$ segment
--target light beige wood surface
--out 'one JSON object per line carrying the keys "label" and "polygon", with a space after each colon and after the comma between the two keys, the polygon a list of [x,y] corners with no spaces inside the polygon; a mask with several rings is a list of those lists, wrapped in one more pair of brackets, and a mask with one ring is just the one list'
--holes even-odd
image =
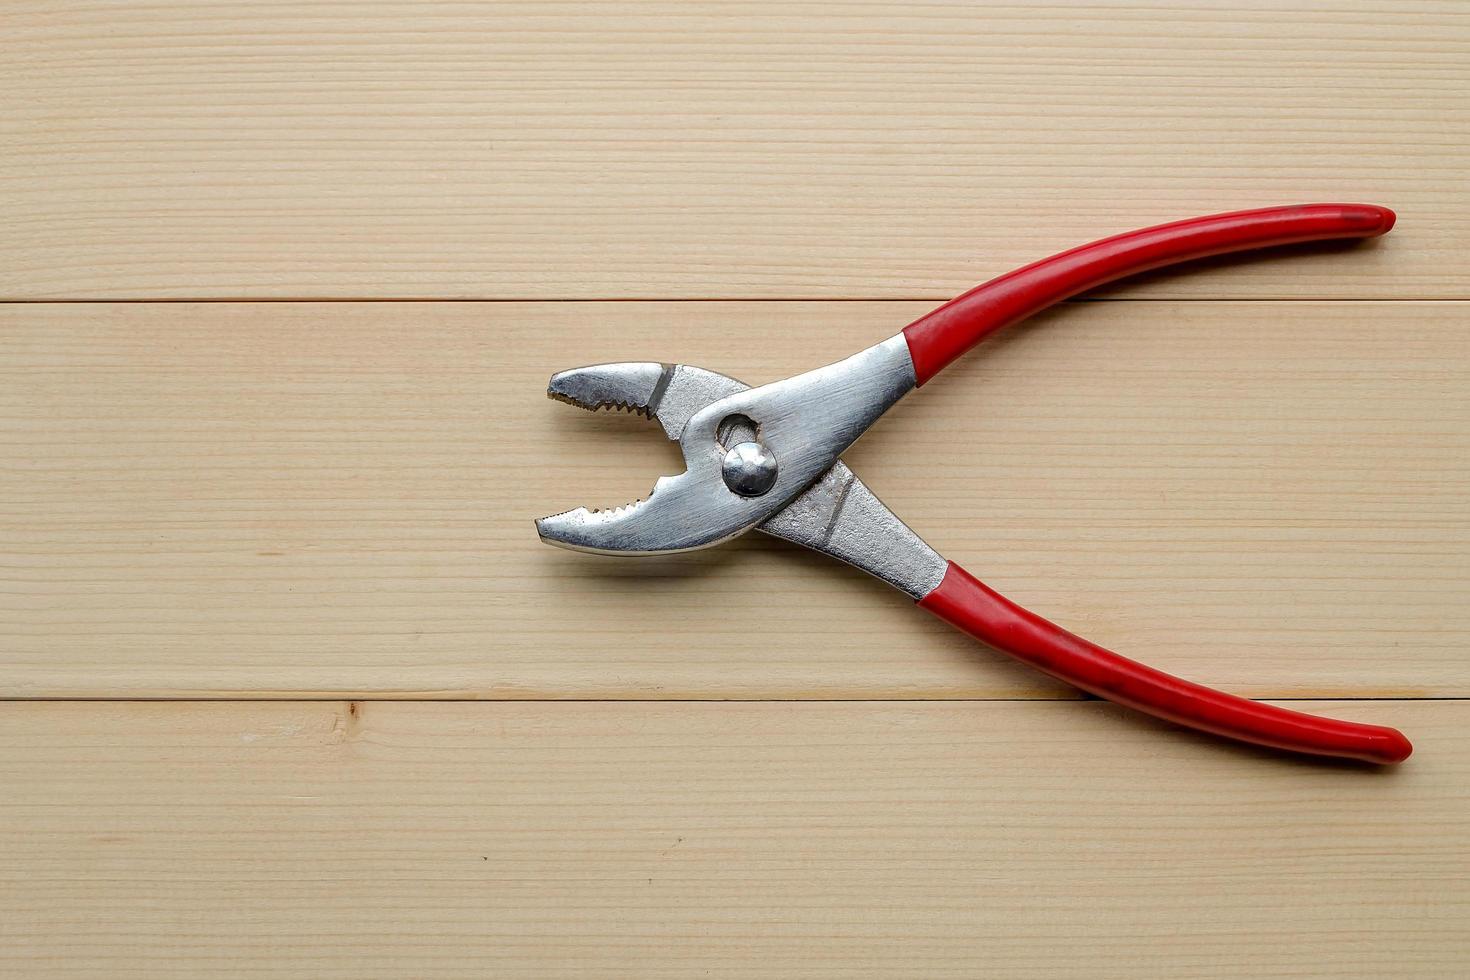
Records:
{"label": "light beige wood surface", "polygon": [[[1470,293],[1465,135],[1470,129],[1470,6],[1445,2],[674,3],[194,2],[0,5],[0,977],[519,977],[1457,978],[1470,955]],[[1137,280],[996,338],[891,415],[848,456],[867,481],[936,546],[1022,603],[1141,660],[1229,690],[1406,730],[1417,754],[1393,771],[1300,761],[1195,736],[1094,701],[978,648],[862,574],[754,534],[718,551],[624,564],[561,553],[536,543],[530,518],[565,507],[630,500],[679,463],[673,447],[629,417],[589,416],[540,397],[552,370],[603,359],[682,359],[762,382],[850,353],[977,281],[1104,234],[1212,211],[1333,198],[1387,204],[1401,215],[1395,233],[1368,246],[1290,250]]]}
{"label": "light beige wood surface", "polygon": [[1462,192],[1470,116],[1470,14],[1463,3],[1370,2],[858,3],[646,3],[198,2],[67,4],[13,0],[5,5],[1,64],[0,297],[498,297],[923,297],[945,298],[983,278],[1100,235],[1208,211],[1312,200],[1368,199],[1400,209],[1403,233],[1347,264],[1330,254],[1168,279],[1148,288],[1156,296],[1466,298],[1470,199]]}
{"label": "light beige wood surface", "polygon": [[1470,793],[1470,704],[1423,702],[1315,703],[1308,708],[1410,727],[1423,756],[1392,772],[1304,763],[1174,733],[1101,703],[364,704],[316,703],[13,705],[1,712],[0,963],[13,977],[401,976],[792,977],[1462,977],[1470,931],[1470,863],[1462,837]]}
{"label": "light beige wood surface", "polygon": [[[0,487],[0,547],[8,555],[0,604],[0,692],[25,696],[353,694],[471,697],[1072,697],[1070,690],[981,649],[882,585],[834,562],[764,538],[667,560],[621,561],[559,552],[537,542],[531,518],[583,503],[610,505],[644,495],[655,477],[682,464],[657,427],[625,415],[591,415],[542,397],[550,372],[589,361],[680,356],[758,382],[820,364],[885,335],[925,308],[913,303],[367,304],[15,304],[0,312],[0,404],[7,422]],[[1470,376],[1464,303],[1076,303],[974,355],[904,403],[847,457],[872,486],[942,551],[1042,613],[1144,661],[1256,696],[1469,695]]]}

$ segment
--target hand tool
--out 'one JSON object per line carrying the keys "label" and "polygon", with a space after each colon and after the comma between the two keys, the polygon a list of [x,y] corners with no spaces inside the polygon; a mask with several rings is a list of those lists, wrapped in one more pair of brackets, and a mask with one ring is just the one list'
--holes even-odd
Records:
{"label": "hand tool", "polygon": [[1095,695],[1181,725],[1279,749],[1386,764],[1402,761],[1413,748],[1395,729],[1319,717],[1229,695],[1180,679],[1105,650],[1014,604],[935,552],[872,494],[838,457],[892,405],[989,334],[1078,293],[1129,275],[1211,255],[1324,239],[1377,237],[1393,227],[1395,213],[1383,207],[1352,204],[1313,204],[1233,212],[1160,225],[1083,245],[986,282],[929,313],[893,336],[845,359],[784,380],[752,388],[723,374],[682,364],[626,362],[578,368],[552,376],[548,396],[591,410],[616,407],[655,419],[681,447],[686,471],[657,481],[649,498],[609,510],[580,508],[536,521],[539,535],[546,543],[608,555],[652,555],[712,546],[754,528],[850,563],[911,596],[918,605],[998,650]]}

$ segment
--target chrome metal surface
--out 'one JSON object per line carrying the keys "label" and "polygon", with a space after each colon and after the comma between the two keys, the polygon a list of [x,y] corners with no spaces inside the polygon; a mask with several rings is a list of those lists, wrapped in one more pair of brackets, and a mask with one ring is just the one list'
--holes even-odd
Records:
{"label": "chrome metal surface", "polygon": [[[703,396],[740,383],[700,369],[659,365],[659,380],[653,382],[649,364],[604,365],[555,375],[549,394],[590,408],[628,395],[627,404],[659,419],[671,436],[677,434],[687,467],[682,474],[657,480],[650,498],[611,510],[577,509],[536,522],[542,539],[568,548],[610,554],[641,555],[703,548],[724,541],[769,518],[837,462],[839,455],[894,403],[915,386],[915,372],[903,335],[899,334],[841,361],[782,381],[728,393],[698,407]],[[722,424],[738,415],[755,424],[759,439],[781,462],[776,478],[766,495],[747,498],[728,489],[721,475],[726,448],[718,441]],[[677,430],[674,416],[688,419]]]}
{"label": "chrome metal surface", "polygon": [[548,385],[548,397],[594,411],[602,409],[626,409],[650,416],[671,366],[656,362],[625,362],[572,369],[554,374]]}
{"label": "chrome metal surface", "polygon": [[670,439],[679,440],[692,417],[718,399],[749,389],[748,385],[719,373],[687,365],[676,365],[658,404],[657,415]]}
{"label": "chrome metal surface", "polygon": [[548,386],[548,397],[590,410],[619,409],[631,411],[659,422],[670,439],[678,440],[688,421],[696,412],[722,397],[748,389],[747,385],[721,374],[695,367],[654,362],[616,362],[577,368],[553,374]]}
{"label": "chrome metal surface", "polygon": [[[756,526],[764,532],[842,560],[898,588],[916,600],[924,597],[942,581],[948,563],[893,513],[839,459],[787,505]],[[751,390],[738,380],[696,367],[643,361],[580,368],[553,376],[549,396],[586,408],[625,408],[659,420],[671,438],[679,438],[690,418],[731,394]],[[753,436],[753,420],[724,414],[716,436],[722,439]],[[582,521],[597,520],[601,514],[615,519],[618,511],[579,511],[537,521],[539,530],[551,522],[583,513]],[[554,544],[565,544],[542,530],[543,539]]]}
{"label": "chrome metal surface", "polygon": [[778,475],[778,466],[776,458],[766,447],[755,441],[745,441],[735,445],[728,450],[722,462],[722,478],[729,489],[742,496],[755,497],[765,494],[774,484]]}
{"label": "chrome metal surface", "polygon": [[948,563],[890,510],[840,460],[789,505],[759,526],[759,530],[844,561],[886,582],[918,601],[939,585],[948,567]]}

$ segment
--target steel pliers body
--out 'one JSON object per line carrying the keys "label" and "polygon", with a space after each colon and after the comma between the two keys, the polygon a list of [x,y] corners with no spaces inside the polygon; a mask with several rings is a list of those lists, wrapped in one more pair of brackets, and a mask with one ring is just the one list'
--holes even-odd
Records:
{"label": "steel pliers body", "polygon": [[1087,289],[1162,266],[1218,254],[1315,240],[1377,237],[1393,227],[1394,212],[1371,205],[1315,204],[1235,212],[1171,223],[1104,239],[1037,262],[983,284],[913,322],[896,335],[837,363],[756,388],[703,368],[655,362],[628,362],[573,369],[551,377],[549,396],[590,409],[617,407],[636,411],[657,421],[681,445],[686,471],[658,481],[648,499],[605,511],[581,508],[536,521],[541,540],[564,547],[611,555],[650,555],[712,546],[754,528],[848,562],[903,591],[929,611],[998,650],[1095,695],[1177,723],[1231,738],[1298,752],[1394,764],[1411,754],[1410,742],[1394,729],[1319,717],[1229,695],[1183,680],[1105,650],[1018,606],[934,551],[874,496],[838,457],[889,407],[991,333]]}

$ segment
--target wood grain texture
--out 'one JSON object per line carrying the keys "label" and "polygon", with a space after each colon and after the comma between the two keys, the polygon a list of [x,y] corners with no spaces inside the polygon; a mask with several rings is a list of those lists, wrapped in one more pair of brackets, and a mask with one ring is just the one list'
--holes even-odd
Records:
{"label": "wood grain texture", "polygon": [[1318,703],[1311,709],[1403,724],[1418,740],[1418,755],[1396,771],[1306,763],[1167,731],[1103,703],[469,704],[8,704],[0,714],[0,780],[6,788],[0,832],[0,965],[20,977],[738,977],[1432,978],[1460,978],[1470,943],[1470,863],[1463,845],[1470,806],[1470,704],[1459,702]]}
{"label": "wood grain texture", "polygon": [[[1438,2],[673,2],[12,2],[0,21],[0,699],[0,763],[0,975],[7,977],[540,977],[1457,978],[1470,958],[1470,700],[1470,456],[1470,194],[1470,7]],[[1294,249],[1132,281],[1108,295],[1147,301],[1070,304],[976,353],[882,423],[848,459],[931,542],[1021,602],[1129,655],[1225,689],[1407,731],[1418,753],[1394,771],[1299,761],[1202,737],[1092,701],[980,649],[857,572],[755,535],[716,551],[623,565],[540,547],[529,518],[571,505],[632,499],[678,457],[626,417],[586,416],[540,398],[552,370],[596,360],[679,357],[760,382],[837,358],[980,280],[1104,234],[1209,211],[1334,198],[1386,204],[1401,214],[1395,234],[1366,247]],[[184,299],[818,299],[844,302],[8,303],[3,300]],[[185,696],[504,700],[43,701]]]}
{"label": "wood grain texture", "polygon": [[927,297],[939,299],[1052,251],[1141,225],[1214,211],[1317,200],[1365,200],[1399,209],[1400,229],[1379,249],[1171,277],[1143,288],[1149,296],[1466,298],[1470,200],[1462,193],[1470,115],[1470,15],[1461,3],[1374,2],[884,3],[272,3],[174,1],[143,4],[6,3],[0,77],[0,297],[574,298]]}
{"label": "wood grain texture", "polygon": [[[1072,691],[985,651],[859,572],[755,535],[716,550],[636,563],[565,553],[538,544],[530,519],[581,503],[609,505],[643,495],[657,473],[678,471],[678,453],[652,426],[624,415],[591,415],[544,399],[545,379],[556,369],[601,360],[678,357],[758,382],[826,362],[885,335],[923,310],[920,303],[301,304],[29,304],[0,309],[0,553],[0,693],[12,696],[328,695],[597,698],[1072,697]],[[1470,692],[1467,540],[1470,536],[1470,386],[1465,303],[1074,303],[982,348],[892,413],[847,458],[878,492],[936,546],[1021,602],[1124,653],[1202,681],[1256,696],[1463,696]]]}

